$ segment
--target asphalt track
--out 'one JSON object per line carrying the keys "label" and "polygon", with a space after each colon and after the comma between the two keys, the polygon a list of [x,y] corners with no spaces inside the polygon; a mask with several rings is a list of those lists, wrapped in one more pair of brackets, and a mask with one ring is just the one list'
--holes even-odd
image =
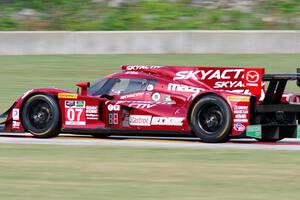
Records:
{"label": "asphalt track", "polygon": [[200,149],[206,148],[207,149],[245,149],[268,150],[277,150],[300,151],[300,139],[285,139],[279,142],[275,143],[266,143],[258,142],[253,139],[237,139],[231,140],[227,143],[209,144],[201,142],[199,139],[195,138],[164,137],[159,137],[116,136],[112,136],[108,138],[103,139],[99,139],[84,135],[73,135],[63,134],[55,138],[49,139],[38,139],[34,138],[29,134],[20,134],[4,133],[0,133],[0,144],[27,144],[31,145],[35,144],[52,145],[78,145],[82,146],[89,145],[87,146],[129,147],[133,147],[140,148],[138,147],[155,148],[177,148]]}

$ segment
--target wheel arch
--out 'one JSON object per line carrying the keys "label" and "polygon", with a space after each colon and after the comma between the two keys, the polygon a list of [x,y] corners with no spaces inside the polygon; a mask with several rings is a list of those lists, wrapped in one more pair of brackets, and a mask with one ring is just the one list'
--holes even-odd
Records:
{"label": "wheel arch", "polygon": [[[227,99],[225,95],[221,93],[211,92],[208,92],[200,94],[198,96],[193,99],[190,105],[188,112],[188,117],[187,117],[190,129],[193,134],[201,139],[206,142],[213,143],[218,142],[222,142],[226,141],[231,138],[232,124],[233,123],[232,116],[232,108],[230,103]],[[193,112],[198,110],[202,108],[204,106],[199,106],[198,102],[199,103],[203,105],[203,102],[209,102],[219,106],[219,108],[223,110],[225,122],[216,131],[212,132],[214,134],[212,135],[208,134],[209,135],[203,134],[202,135],[202,131],[206,132],[207,133],[207,131],[202,128],[199,128],[199,125],[195,125],[195,116],[193,119]],[[206,100],[201,102],[201,100],[208,96],[213,97],[211,98],[206,98]],[[211,99],[215,99],[217,101],[212,101]]]}
{"label": "wheel arch", "polygon": [[[37,92],[33,92],[29,94],[25,97],[24,96],[24,100],[23,98],[22,101],[20,105],[20,113],[22,113],[25,103],[32,97],[38,95],[43,95],[51,97],[55,100],[58,106],[59,111],[60,115],[59,124],[59,128],[61,128],[61,110],[60,108],[57,94],[50,93],[46,92],[42,92],[38,91]],[[20,114],[20,121],[24,130],[24,131],[28,131],[23,124],[22,116]]]}
{"label": "wheel arch", "polygon": [[194,98],[192,100],[188,109],[187,115],[187,119],[189,126],[191,122],[191,113],[196,103],[202,98],[209,95],[215,95],[220,97],[227,103],[230,108],[231,108],[231,105],[224,96],[214,92],[205,92],[200,94]]}

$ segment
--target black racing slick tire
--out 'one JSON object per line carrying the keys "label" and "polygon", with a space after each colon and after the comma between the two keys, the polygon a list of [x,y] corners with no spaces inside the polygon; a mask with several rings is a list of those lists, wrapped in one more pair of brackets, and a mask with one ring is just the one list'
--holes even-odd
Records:
{"label": "black racing slick tire", "polygon": [[26,131],[30,132],[34,137],[39,138],[49,138],[57,136],[59,133],[60,115],[60,111],[57,103],[53,97],[45,95],[40,94],[31,97],[26,101],[23,107],[21,112],[21,116],[22,124]]}
{"label": "black racing slick tire", "polygon": [[231,110],[229,106],[225,100],[221,97],[211,94],[213,95],[207,95],[203,97],[196,103],[192,109],[190,119],[190,125],[193,133],[203,141],[209,143],[214,143],[225,142],[229,140],[229,135],[231,130],[232,124],[232,117]]}

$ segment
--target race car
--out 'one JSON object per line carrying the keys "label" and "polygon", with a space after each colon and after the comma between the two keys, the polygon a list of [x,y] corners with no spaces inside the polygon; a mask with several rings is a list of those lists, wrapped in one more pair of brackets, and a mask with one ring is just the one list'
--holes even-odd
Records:
{"label": "race car", "polygon": [[89,134],[95,137],[106,137],[113,134],[161,135],[192,136],[199,137],[202,141],[211,143],[224,142],[232,138],[243,138],[248,137],[255,138],[261,141],[276,141],[286,138],[300,138],[300,132],[299,120],[300,116],[300,95],[284,91],[288,80],[296,80],[300,88],[300,68],[294,74],[265,74],[265,68],[223,67],[145,66],[122,66],[122,71],[108,75],[91,85],[87,82],[81,82],[76,85],[82,90],[74,92],[58,89],[39,88],[28,91],[23,95],[2,115],[1,131],[14,132],[29,132],[36,138],[48,138],[55,137],[60,133]]}

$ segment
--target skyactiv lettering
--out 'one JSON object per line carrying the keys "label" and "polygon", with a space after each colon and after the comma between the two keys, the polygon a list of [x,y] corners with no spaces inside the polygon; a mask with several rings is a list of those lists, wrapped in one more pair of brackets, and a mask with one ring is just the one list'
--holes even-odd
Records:
{"label": "skyactiv lettering", "polygon": [[173,80],[178,80],[187,79],[200,80],[225,79],[232,79],[243,78],[243,75],[244,69],[227,69],[223,70],[206,70],[186,71],[181,71],[177,72]]}

